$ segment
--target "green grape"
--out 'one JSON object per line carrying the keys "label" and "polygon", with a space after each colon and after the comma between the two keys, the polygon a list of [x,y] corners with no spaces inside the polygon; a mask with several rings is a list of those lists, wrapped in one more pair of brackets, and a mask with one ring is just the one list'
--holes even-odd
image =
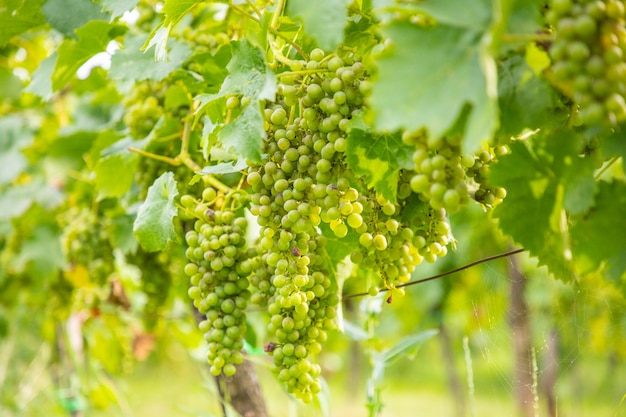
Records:
{"label": "green grape", "polygon": [[218,193],[209,187],[202,192],[203,201],[197,201],[198,217],[192,230],[188,231],[185,236],[188,247],[186,254],[188,262],[183,269],[184,273],[189,276],[191,284],[188,293],[198,311],[207,317],[199,325],[209,346],[208,359],[212,375],[224,374],[229,377],[235,373],[235,365],[240,364],[243,359],[241,352],[246,331],[245,310],[251,295],[249,290],[251,266],[249,262],[252,253],[245,249],[246,242],[244,238],[248,224],[245,218],[236,216],[234,212],[226,208],[218,209],[207,208],[205,197],[214,201]]}
{"label": "green grape", "polygon": [[562,90],[570,95],[580,110],[578,114],[580,122],[589,126],[613,126],[626,120],[626,112],[622,104],[626,88],[626,66],[626,59],[623,52],[626,47],[624,8],[624,2],[619,0],[596,1],[582,0],[552,0],[548,3],[550,8],[549,21],[556,30],[556,37],[550,49],[553,64],[552,69],[555,79],[564,86]]}
{"label": "green grape", "polygon": [[109,239],[109,221],[88,208],[80,207],[72,207],[60,216],[59,221],[63,228],[61,239],[61,246],[69,266],[69,272],[80,273],[81,267],[90,281],[101,285],[106,284],[109,277],[114,271],[115,259],[113,253],[113,247]]}

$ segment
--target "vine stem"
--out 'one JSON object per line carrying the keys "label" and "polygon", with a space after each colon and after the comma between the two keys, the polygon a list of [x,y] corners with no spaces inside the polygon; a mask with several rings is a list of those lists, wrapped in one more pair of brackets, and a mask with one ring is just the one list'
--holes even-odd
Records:
{"label": "vine stem", "polygon": [[554,36],[552,34],[544,33],[533,33],[531,34],[506,34],[502,35],[502,42],[508,43],[525,42],[550,42],[554,40]]}
{"label": "vine stem", "polygon": [[608,162],[603,166],[599,170],[594,177],[594,180],[598,180],[615,162],[619,159],[619,156],[615,156]]}
{"label": "vine stem", "polygon": [[[379,291],[383,292],[399,288],[406,287],[427,282],[447,276],[464,270],[480,264],[501,258],[508,257],[521,252],[525,251],[525,249],[517,249],[480,259],[452,270],[418,280],[412,281],[399,285],[394,288],[384,288]],[[369,295],[368,291],[360,293],[350,294],[342,297],[342,300]]]}

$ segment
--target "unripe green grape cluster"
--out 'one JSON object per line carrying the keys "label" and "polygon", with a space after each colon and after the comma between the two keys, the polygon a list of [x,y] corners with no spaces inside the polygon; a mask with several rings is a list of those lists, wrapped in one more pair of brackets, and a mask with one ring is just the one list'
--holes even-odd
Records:
{"label": "unripe green grape cluster", "polygon": [[72,207],[60,217],[59,222],[63,227],[61,238],[61,247],[71,269],[81,266],[87,270],[90,281],[99,284],[105,284],[108,278],[114,271],[115,262],[112,245],[108,237],[107,222],[87,207]]}
{"label": "unripe green grape cluster", "polygon": [[188,261],[184,268],[185,274],[190,277],[189,295],[198,311],[206,317],[199,325],[208,344],[208,359],[211,374],[231,376],[235,373],[237,365],[243,361],[243,349],[246,330],[246,320],[245,311],[250,297],[248,273],[241,268],[248,256],[246,248],[245,234],[247,229],[247,220],[243,217],[238,217],[230,208],[212,209],[207,204],[216,200],[217,191],[209,187],[203,191],[202,201],[197,201],[188,195],[181,197],[182,206],[197,216],[193,229],[186,233],[185,239],[188,246],[185,255]]}
{"label": "unripe green grape cluster", "polygon": [[164,105],[165,91],[164,84],[160,82],[144,81],[135,85],[130,95],[124,99],[124,104],[126,110],[124,114],[123,121],[130,131],[132,137],[138,139],[143,139],[151,132],[159,119],[164,114],[163,103]]}
{"label": "unripe green grape cluster", "polygon": [[580,122],[592,126],[611,126],[626,120],[626,6],[624,0],[551,0],[549,4],[550,8],[548,19],[555,31],[556,37],[549,51],[553,62],[553,73],[557,82],[564,84],[564,89],[580,108]]}
{"label": "unripe green grape cluster", "polygon": [[146,296],[146,301],[143,308],[143,320],[148,331],[154,330],[159,322],[161,311],[166,303],[173,283],[173,277],[175,273],[174,267],[179,267],[178,263],[166,252],[149,252],[139,249],[137,253],[129,257],[128,261],[138,267],[141,272],[141,290]]}
{"label": "unripe green grape cluster", "polygon": [[423,134],[406,132],[403,136],[403,142],[416,148],[413,157],[415,174],[410,181],[411,190],[417,193],[435,209],[445,209],[449,212],[456,212],[468,199],[468,193],[460,146],[461,136],[457,135],[435,138]]}
{"label": "unripe green grape cluster", "polygon": [[472,179],[475,184],[474,190],[472,194],[473,199],[485,207],[492,208],[499,204],[506,197],[506,191],[504,188],[491,185],[488,180],[490,165],[495,162],[498,156],[505,155],[508,151],[507,146],[496,146],[498,147],[484,149],[472,158],[468,159],[466,171],[467,177]]}

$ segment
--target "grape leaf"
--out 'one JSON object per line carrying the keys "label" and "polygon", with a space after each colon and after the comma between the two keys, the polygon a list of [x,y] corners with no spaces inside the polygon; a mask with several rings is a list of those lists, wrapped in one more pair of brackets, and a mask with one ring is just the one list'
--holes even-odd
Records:
{"label": "grape leaf", "polygon": [[0,191],[0,221],[7,220],[22,215],[33,203],[37,203],[47,209],[52,209],[58,206],[63,200],[63,195],[58,189],[45,183],[42,179],[37,179],[28,183],[22,184]]}
{"label": "grape leaf", "polygon": [[30,29],[41,25],[45,23],[45,17],[41,10],[41,6],[45,0],[30,0],[27,2],[23,0],[4,0],[0,6],[0,22],[3,22],[0,26],[0,46],[4,46],[12,37],[20,34]]}
{"label": "grape leaf", "polygon": [[488,141],[497,127],[498,113],[495,86],[497,81],[492,79],[495,71],[487,71],[489,78],[484,73],[483,66],[489,66],[489,60],[481,45],[481,33],[473,30],[442,25],[431,28],[425,28],[399,21],[383,28],[383,34],[392,41],[391,49],[378,59],[378,78],[372,85],[371,104],[375,114],[375,123],[378,129],[392,131],[404,128],[413,131],[425,127],[433,137],[440,137],[454,124],[465,106],[471,106],[464,133],[463,152],[470,153],[476,151],[484,141]]}
{"label": "grape leaf", "polygon": [[126,254],[131,253],[135,253],[137,249],[138,243],[133,233],[133,224],[135,219],[135,215],[122,214],[111,219],[111,224],[110,237],[112,245]]}
{"label": "grape leaf", "polygon": [[119,197],[126,193],[131,188],[135,171],[138,161],[136,155],[128,153],[124,155],[112,155],[99,160],[95,168],[95,181],[96,187],[101,197]]}
{"label": "grape leaf", "polygon": [[101,11],[99,6],[90,0],[49,0],[43,5],[42,9],[47,21],[52,27],[60,32],[67,37],[74,37],[74,30],[81,27],[91,20],[100,20],[107,21],[111,18],[108,14]]}
{"label": "grape leaf", "polygon": [[584,215],[576,219],[571,229],[574,258],[583,272],[590,272],[596,269],[606,262],[606,272],[608,277],[618,282],[626,270],[626,232],[626,185],[621,181],[614,180],[611,184],[601,180],[596,198],[595,206]]}
{"label": "grape leaf", "polygon": [[197,4],[202,2],[202,0],[165,0],[162,11],[165,15],[164,24],[165,26],[174,25]]}
{"label": "grape leaf", "polygon": [[62,88],[76,75],[76,71],[89,59],[96,54],[105,51],[110,40],[122,34],[125,29],[122,25],[111,24],[104,21],[96,20],[90,22],[75,31],[79,40],[70,39],[66,39],[58,49],[58,55],[52,79],[52,86],[54,91],[58,91]]}
{"label": "grape leaf", "polygon": [[24,90],[40,97],[45,101],[47,101],[53,96],[52,81],[52,77],[57,59],[57,54],[56,52],[43,60],[33,74],[30,83]]}
{"label": "grape leaf", "polygon": [[177,209],[175,205],[174,200],[178,193],[177,185],[172,172],[166,172],[159,177],[148,190],[146,199],[139,209],[133,228],[133,232],[143,248],[148,251],[158,251],[163,249],[171,242],[176,240],[177,236],[173,224],[173,219],[177,214]]}
{"label": "grape leaf", "polygon": [[535,129],[548,123],[558,120],[558,117],[545,117],[555,108],[554,89],[542,78],[537,77],[522,56],[516,55],[506,60],[500,64],[498,70],[499,80],[498,84],[500,113],[500,127],[499,134],[505,137],[516,136],[527,128]]}
{"label": "grape leaf", "polygon": [[109,74],[112,79],[125,81],[130,81],[153,80],[158,81],[163,79],[176,69],[190,56],[191,52],[190,48],[184,44],[176,40],[172,40],[167,44],[170,48],[167,62],[155,61],[154,57],[150,54],[144,52],[140,49],[144,41],[139,37],[130,37],[125,40],[123,49],[116,51],[111,60],[111,66]]}
{"label": "grape leaf", "polygon": [[412,168],[412,159],[413,149],[403,144],[400,133],[386,134],[378,134],[354,128],[350,130],[347,140],[348,142],[346,157],[348,165],[356,174],[365,176],[367,183],[388,200],[395,203],[400,169]]}
{"label": "grape leaf", "polygon": [[227,66],[229,74],[224,81],[219,94],[221,96],[232,94],[242,94],[246,97],[258,100],[274,100],[276,89],[276,80],[272,71],[266,66],[263,52],[245,40],[232,43],[232,57]]}
{"label": "grape leaf", "polygon": [[[262,141],[265,135],[261,105],[261,100],[274,100],[276,89],[276,79],[271,70],[266,66],[263,52],[243,39],[242,41],[232,43],[232,56],[227,66],[229,73],[217,94],[205,94],[196,98],[201,102],[198,112],[206,113],[215,125],[210,131],[209,135],[217,134],[218,140],[225,145],[227,149],[231,149],[240,157],[258,162],[261,157]],[[233,94],[240,94],[251,99],[249,103],[234,120],[225,125],[220,125],[224,97]],[[203,152],[207,152],[206,147],[212,141],[204,139]]]}
{"label": "grape leaf", "polygon": [[0,143],[0,184],[4,184],[12,182],[26,167],[28,163],[21,151],[24,147],[29,146],[33,140],[33,135],[24,126],[19,117],[13,115],[0,119],[0,137],[2,140]]}
{"label": "grape leaf", "polygon": [[[507,191],[507,197],[494,211],[494,216],[498,219],[502,230],[538,258],[540,265],[545,265],[556,277],[567,281],[573,278],[571,255],[567,238],[567,229],[564,205],[564,200],[578,209],[589,205],[587,200],[577,201],[569,195],[581,192],[575,185],[566,184],[568,177],[587,163],[577,156],[577,142],[566,132],[557,132],[549,136],[538,135],[526,145],[520,141],[511,144],[511,153],[500,158],[499,162],[491,167],[490,181],[496,185],[504,187]],[[592,199],[594,193],[588,194],[586,181],[582,181],[582,190],[587,193],[587,199]]]}
{"label": "grape leaf", "polygon": [[18,254],[11,262],[18,272],[24,272],[29,276],[44,280],[53,278],[64,263],[64,258],[60,242],[59,232],[48,225],[41,224],[35,227],[31,234],[23,241]]}
{"label": "grape leaf", "polygon": [[460,8],[457,0],[426,0],[415,5],[414,9],[427,13],[440,23],[452,26],[477,30],[486,30],[491,20],[491,10],[492,6],[490,0],[482,0],[469,2]]}
{"label": "grape leaf", "polygon": [[263,118],[260,112],[258,104],[251,103],[243,109],[240,115],[233,121],[227,124],[218,132],[217,136],[219,141],[224,144],[227,149],[232,149],[240,157],[259,162],[261,159],[262,140],[266,134],[263,128]]}
{"label": "grape leaf", "polygon": [[22,81],[10,70],[8,68],[0,67],[0,100],[14,100],[19,98],[21,93],[22,85]]}
{"label": "grape leaf", "polygon": [[303,23],[303,27],[305,32],[317,40],[319,46],[326,51],[330,51],[335,50],[343,40],[344,30],[347,20],[347,7],[349,3],[347,0],[319,0],[315,1],[303,0],[291,0],[288,2],[287,13],[289,16],[301,18]]}
{"label": "grape leaf", "polygon": [[100,0],[100,4],[102,5],[103,9],[107,10],[111,12],[111,18],[115,18],[123,15],[127,11],[132,10],[139,2],[139,0]]}
{"label": "grape leaf", "polygon": [[198,174],[205,175],[226,174],[238,172],[246,168],[247,164],[245,160],[240,159],[236,161],[221,163],[214,165],[209,166],[205,166]]}

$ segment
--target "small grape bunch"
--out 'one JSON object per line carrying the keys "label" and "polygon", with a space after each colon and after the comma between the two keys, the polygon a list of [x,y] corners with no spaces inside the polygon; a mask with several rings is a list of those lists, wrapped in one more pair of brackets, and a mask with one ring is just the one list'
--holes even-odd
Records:
{"label": "small grape bunch", "polygon": [[625,2],[621,0],[551,0],[548,18],[555,30],[556,37],[550,49],[550,53],[553,63],[552,69],[555,80],[580,108],[579,118],[582,123],[591,126],[611,126],[626,120],[626,51]]}
{"label": "small grape bunch", "polygon": [[188,293],[198,311],[207,318],[198,324],[208,344],[208,359],[211,374],[231,376],[236,372],[235,365],[242,363],[246,321],[245,311],[250,295],[248,273],[240,267],[248,257],[248,252],[245,248],[245,235],[248,221],[243,217],[237,217],[234,211],[224,205],[219,209],[209,208],[207,203],[219,200],[216,190],[210,187],[203,190],[202,201],[195,200],[192,196],[186,195],[181,198],[181,204],[197,216],[193,230],[188,231],[185,237],[188,247],[185,254],[188,261],[184,268],[185,274],[190,277],[190,287]]}

